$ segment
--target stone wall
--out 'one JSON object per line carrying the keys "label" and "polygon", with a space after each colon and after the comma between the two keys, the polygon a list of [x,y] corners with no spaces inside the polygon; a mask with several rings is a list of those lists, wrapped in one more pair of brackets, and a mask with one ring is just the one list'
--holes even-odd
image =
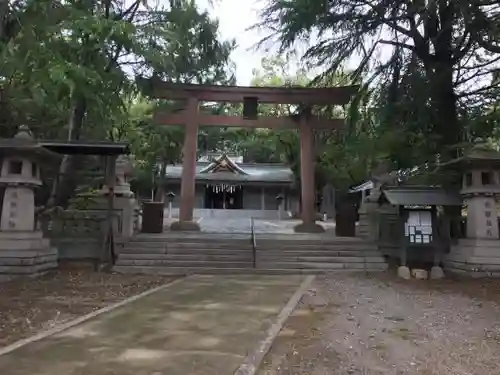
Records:
{"label": "stone wall", "polygon": [[[67,210],[58,212],[51,215],[40,218],[41,229],[45,237],[51,240],[51,244],[58,249],[59,257],[60,260],[74,259],[94,259],[99,257],[103,244],[106,228],[107,210],[93,209],[95,210]],[[119,239],[123,223],[120,210],[114,210],[112,214],[115,237]]]}

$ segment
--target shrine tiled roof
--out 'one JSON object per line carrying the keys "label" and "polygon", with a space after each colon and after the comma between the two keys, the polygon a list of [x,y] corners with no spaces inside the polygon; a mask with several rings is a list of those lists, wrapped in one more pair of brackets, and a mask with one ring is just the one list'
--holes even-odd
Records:
{"label": "shrine tiled roof", "polygon": [[[237,182],[272,182],[291,183],[295,180],[293,172],[290,167],[284,164],[274,163],[236,163],[233,158],[223,155],[210,162],[197,162],[196,169],[196,180],[200,181]],[[177,164],[173,165],[167,165],[166,174],[167,179],[180,179],[182,172],[182,164]]]}

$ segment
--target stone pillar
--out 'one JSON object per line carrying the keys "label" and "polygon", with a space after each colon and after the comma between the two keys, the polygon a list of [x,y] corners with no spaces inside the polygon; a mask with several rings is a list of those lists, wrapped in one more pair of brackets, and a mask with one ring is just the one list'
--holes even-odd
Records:
{"label": "stone pillar", "polygon": [[35,230],[35,215],[34,192],[32,187],[18,186],[7,186],[4,193],[2,209],[2,213],[0,221],[0,231],[10,231],[27,232]]}
{"label": "stone pillar", "polygon": [[195,98],[189,98],[186,113],[185,132],[183,150],[183,167],[181,179],[181,191],[179,215],[179,221],[172,224],[170,229],[179,231],[192,230],[200,230],[199,225],[193,221],[193,215],[195,196],[196,159],[197,146],[198,114],[198,100]]}
{"label": "stone pillar", "polygon": [[301,215],[302,223],[298,225],[294,228],[295,232],[308,233],[319,233],[324,232],[324,228],[315,222],[315,187],[314,174],[315,170],[314,153],[314,137],[313,130],[309,125],[307,121],[310,113],[302,113],[300,117],[299,131],[300,141],[300,170],[301,192]]}
{"label": "stone pillar", "polygon": [[477,196],[466,198],[467,212],[467,238],[472,239],[499,239],[499,232],[497,223],[498,219],[495,198],[493,195],[488,196],[485,195],[481,196]]}

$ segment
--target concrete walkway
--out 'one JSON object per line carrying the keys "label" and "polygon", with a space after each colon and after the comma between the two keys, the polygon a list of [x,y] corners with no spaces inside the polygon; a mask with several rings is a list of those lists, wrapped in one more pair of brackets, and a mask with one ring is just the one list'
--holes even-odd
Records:
{"label": "concrete walkway", "polygon": [[11,375],[217,375],[232,375],[248,354],[253,351],[260,341],[265,339],[267,330],[304,279],[298,276],[257,276],[193,276],[67,330],[31,343],[0,357],[0,373]]}
{"label": "concrete walkway", "polygon": [[[208,233],[229,233],[240,234],[244,233],[249,234],[251,233],[251,219],[247,217],[245,218],[222,218],[200,217],[194,220],[200,225],[201,232]],[[300,220],[295,220],[289,219],[285,220],[261,219],[254,219],[254,230],[257,235],[268,234],[295,234],[294,227],[302,222]],[[332,221],[325,222],[317,221],[317,223],[324,227],[326,231],[334,235],[335,231],[335,223]],[[165,218],[164,221],[165,231],[169,231],[168,227],[179,219],[171,219]]]}

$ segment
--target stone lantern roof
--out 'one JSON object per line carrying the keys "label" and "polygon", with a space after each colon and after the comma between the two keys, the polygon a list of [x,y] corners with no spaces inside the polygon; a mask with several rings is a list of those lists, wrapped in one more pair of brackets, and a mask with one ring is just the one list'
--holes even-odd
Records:
{"label": "stone lantern roof", "polygon": [[47,149],[40,143],[34,139],[30,130],[26,125],[20,126],[17,134],[12,138],[0,138],[0,157],[8,157],[10,156],[30,159],[35,160],[40,164],[46,164],[53,163],[60,159],[61,156]]}

